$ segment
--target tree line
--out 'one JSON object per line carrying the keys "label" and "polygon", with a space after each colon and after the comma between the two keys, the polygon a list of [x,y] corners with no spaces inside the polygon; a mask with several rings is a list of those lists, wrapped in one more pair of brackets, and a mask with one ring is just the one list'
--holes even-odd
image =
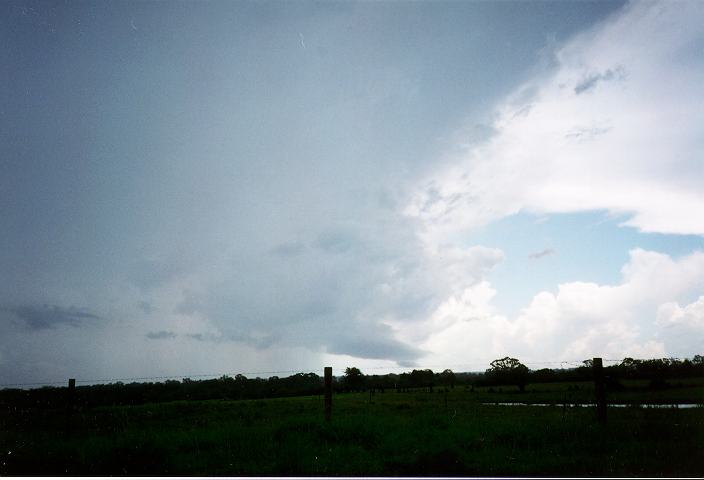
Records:
{"label": "tree line", "polygon": [[[205,380],[167,380],[163,382],[116,383],[80,386],[76,388],[76,405],[85,408],[102,405],[132,405],[182,400],[198,400],[221,399],[241,400],[311,395],[323,395],[323,378],[314,373],[298,373],[287,377],[249,378],[243,375],[229,376]],[[416,369],[401,374],[365,375],[357,367],[348,367],[343,375],[333,379],[333,388],[336,393],[391,390],[401,392],[417,390],[452,389],[459,385],[468,388],[487,386],[516,385],[522,392],[529,383],[565,382],[592,380],[592,360],[586,360],[577,368],[531,370],[515,358],[505,357],[491,362],[490,368],[482,373],[463,372],[458,374],[449,369],[437,372],[427,369]],[[644,379],[656,386],[665,386],[668,379],[704,376],[704,356],[698,354],[691,359],[660,359],[642,360],[627,358],[617,364],[604,368],[605,377],[616,386],[619,379]],[[66,387],[44,387],[35,389],[0,389],[0,408],[63,408],[66,400]]]}

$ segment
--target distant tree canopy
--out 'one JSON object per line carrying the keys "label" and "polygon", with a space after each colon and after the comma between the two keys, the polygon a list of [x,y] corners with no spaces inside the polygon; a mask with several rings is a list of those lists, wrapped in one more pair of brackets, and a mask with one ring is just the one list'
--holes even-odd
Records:
{"label": "distant tree canopy", "polygon": [[628,357],[623,359],[620,364],[609,367],[605,369],[620,378],[647,379],[661,381],[668,377],[673,378],[691,376],[699,376],[704,374],[704,358],[700,355],[695,355],[691,360],[687,359],[681,360],[670,358],[640,360]]}
{"label": "distant tree canopy", "polygon": [[529,374],[530,370],[517,359],[509,357],[505,357],[491,361],[490,368],[486,370],[486,376],[488,381],[500,384],[516,385],[521,392],[525,391],[525,387],[529,380]]}
{"label": "distant tree canopy", "polygon": [[354,367],[347,367],[344,374],[343,379],[343,384],[347,390],[356,391],[361,390],[364,386],[364,376],[358,368]]}
{"label": "distant tree canopy", "polygon": [[[298,373],[288,377],[248,378],[241,374],[205,380],[182,379],[160,382],[128,383],[117,382],[106,384],[76,386],[76,400],[81,409],[101,405],[128,405],[185,400],[228,399],[236,400],[323,394],[323,379],[315,373]],[[593,380],[592,361],[587,359],[580,367],[564,369],[542,369],[531,371],[515,358],[505,357],[491,362],[491,367],[483,373],[455,373],[448,369],[436,374],[427,368],[399,374],[365,375],[357,367],[348,367],[341,378],[333,378],[333,387],[336,392],[350,391],[395,389],[401,393],[422,388],[432,390],[434,386],[470,385],[474,386],[515,385],[523,392],[527,383],[562,382]],[[618,387],[618,379],[651,380],[650,388],[668,388],[671,384],[667,382],[679,378],[704,377],[704,356],[696,355],[690,359],[663,358],[642,360],[628,357],[618,363],[603,367],[607,381]],[[66,386],[29,389],[0,389],[0,412],[4,408],[65,408]]]}
{"label": "distant tree canopy", "polygon": [[428,369],[420,370],[415,369],[411,372],[410,377],[411,385],[414,387],[426,387],[432,390],[433,385],[434,387],[435,379],[432,370]]}
{"label": "distant tree canopy", "polygon": [[450,369],[446,369],[446,370],[439,374],[439,379],[441,384],[447,386],[454,388],[457,380],[454,372]]}

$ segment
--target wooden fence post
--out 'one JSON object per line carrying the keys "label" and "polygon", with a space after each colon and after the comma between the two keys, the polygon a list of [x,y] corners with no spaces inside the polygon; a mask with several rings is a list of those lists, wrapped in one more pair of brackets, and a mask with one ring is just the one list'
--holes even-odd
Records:
{"label": "wooden fence post", "polygon": [[329,422],[331,420],[332,400],[332,367],[324,367],[324,380],[325,384],[324,399],[324,404],[325,420]]}
{"label": "wooden fence post", "polygon": [[604,378],[602,358],[593,358],[593,368],[595,387],[597,414],[598,422],[605,424],[607,420],[607,414],[606,395]]}
{"label": "wooden fence post", "polygon": [[67,434],[70,434],[71,424],[71,416],[74,408],[75,390],[75,384],[76,380],[70,377],[68,385],[67,399],[66,410],[66,430]]}

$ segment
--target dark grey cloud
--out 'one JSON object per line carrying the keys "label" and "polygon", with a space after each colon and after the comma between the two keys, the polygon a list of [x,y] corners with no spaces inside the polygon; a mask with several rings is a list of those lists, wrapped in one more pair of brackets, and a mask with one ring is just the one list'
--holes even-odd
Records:
{"label": "dark grey cloud", "polygon": [[624,76],[622,69],[619,67],[615,69],[608,69],[604,72],[591,75],[580,81],[574,88],[574,92],[578,95],[593,89],[601,82],[605,82],[620,78]]}
{"label": "dark grey cloud", "polygon": [[[151,342],[144,334],[160,335],[159,312],[194,317],[191,338],[179,332],[176,340],[191,341],[187,360],[198,361],[218,350],[244,351],[242,361],[275,367],[300,360],[300,352],[256,355],[227,342],[283,350],[300,347],[316,355],[333,343],[335,351],[410,362],[418,352],[371,327],[385,317],[400,322],[422,320],[475,270],[428,257],[416,237],[416,222],[402,217],[408,191],[443,154],[448,133],[465,120],[475,126],[471,138],[481,140],[494,134],[483,113],[514,86],[516,76],[533,66],[535,48],[543,48],[545,28],[559,27],[566,34],[592,22],[596,13],[579,5],[538,7],[517,23],[512,8],[458,2],[437,9],[413,3],[397,4],[398,11],[371,3],[360,6],[302,4],[293,8],[234,3],[171,9],[126,3],[69,4],[56,28],[67,35],[48,36],[22,15],[0,14],[0,29],[13,27],[9,47],[17,56],[0,125],[8,140],[0,146],[7,165],[0,177],[0,305],[39,305],[46,300],[64,306],[88,297],[95,312],[112,312],[99,329],[81,329],[81,339],[56,357],[48,347],[24,354],[23,366],[36,359],[32,375],[41,380],[49,365],[78,363],[76,352],[100,347],[105,371],[131,364],[127,377],[171,368],[174,341]],[[89,311],[27,307],[1,316],[37,328],[94,321]],[[474,48],[467,34],[480,31],[483,43],[496,48],[510,35],[525,39],[499,51]],[[145,343],[161,354],[153,365],[123,346]],[[168,61],[170,51],[189,51],[196,64]],[[61,128],[69,124],[91,138],[66,138]],[[460,196],[440,200],[453,209],[473,198]],[[82,357],[86,372],[97,369],[93,350]],[[422,18],[425,35],[404,35]],[[345,331],[360,332],[357,340],[338,335]],[[74,19],[88,19],[78,33]],[[307,49],[300,48],[298,32],[304,35]],[[67,339],[74,331],[56,328]],[[561,20],[548,26],[547,17]]]}
{"label": "dark grey cloud", "polygon": [[530,113],[534,106],[533,104],[526,104],[515,112],[512,116],[512,118],[518,118],[516,117],[526,116]]}
{"label": "dark grey cloud", "polygon": [[175,306],[174,313],[189,315],[198,312],[202,311],[203,307],[203,300],[200,295],[196,293],[189,290],[184,290],[182,293],[182,300]]}
{"label": "dark grey cloud", "polygon": [[532,253],[528,255],[528,258],[531,259],[536,260],[546,256],[552,255],[556,253],[556,251],[552,248],[548,248],[541,251]]}
{"label": "dark grey cloud", "polygon": [[29,329],[37,330],[50,328],[54,328],[59,325],[64,324],[76,327],[80,325],[86,320],[98,320],[101,318],[94,314],[75,307],[63,307],[55,305],[45,305],[38,306],[27,305],[19,306],[6,306],[0,307],[0,311],[10,312],[23,321]]}
{"label": "dark grey cloud", "polygon": [[254,337],[250,335],[232,333],[225,335],[216,335],[208,333],[191,333],[185,335],[186,337],[199,342],[212,342],[216,343],[225,342],[235,342],[242,343],[257,349],[265,349],[275,344],[278,339],[278,335],[266,335],[259,337]]}
{"label": "dark grey cloud", "polygon": [[259,350],[265,349],[270,347],[277,343],[280,339],[279,335],[275,334],[268,334],[256,337],[251,335],[230,335],[229,340],[241,342],[251,347],[253,347]]}
{"label": "dark grey cloud", "polygon": [[566,139],[570,139],[582,141],[583,140],[591,140],[599,136],[603,135],[607,133],[611,130],[611,127],[576,127],[564,136]]}
{"label": "dark grey cloud", "polygon": [[143,312],[147,314],[152,314],[155,310],[154,306],[150,303],[146,301],[139,301],[137,307]]}
{"label": "dark grey cloud", "polygon": [[154,332],[150,332],[145,335],[149,339],[155,340],[164,339],[172,339],[177,337],[176,333],[175,333],[171,331],[167,331],[161,330],[163,331]]}
{"label": "dark grey cloud", "polygon": [[426,352],[416,347],[404,343],[382,333],[381,335],[341,335],[331,340],[327,348],[329,353],[338,354],[343,354],[366,359],[393,359],[400,365],[411,365]]}
{"label": "dark grey cloud", "polygon": [[[493,125],[482,123],[476,123],[472,128],[467,131],[467,141],[471,143],[478,142],[482,142],[487,140],[496,135],[498,131]],[[518,115],[518,112],[515,114]]]}
{"label": "dark grey cloud", "polygon": [[397,361],[397,364],[401,367],[408,368],[412,368],[418,366],[418,363],[414,361]]}
{"label": "dark grey cloud", "polygon": [[342,230],[329,230],[319,235],[316,241],[316,246],[321,249],[329,253],[344,253],[351,250],[361,242],[354,232]]}
{"label": "dark grey cloud", "polygon": [[[423,214],[429,214],[432,212],[433,217],[440,218],[449,215],[454,211],[463,206],[469,205],[478,201],[478,197],[468,191],[462,192],[457,192],[447,195],[442,192],[434,181],[428,184],[424,190],[425,197],[417,206]],[[461,179],[469,181],[469,177],[465,174]]]}
{"label": "dark grey cloud", "polygon": [[282,243],[272,248],[270,252],[275,255],[282,257],[293,257],[301,255],[305,251],[306,247],[302,242],[295,241],[293,242],[288,242]]}
{"label": "dark grey cloud", "polygon": [[176,254],[156,259],[141,259],[133,262],[128,273],[128,278],[131,283],[143,290],[149,290],[159,286],[180,275],[188,272],[193,266],[187,264],[189,259],[185,256],[180,256]]}

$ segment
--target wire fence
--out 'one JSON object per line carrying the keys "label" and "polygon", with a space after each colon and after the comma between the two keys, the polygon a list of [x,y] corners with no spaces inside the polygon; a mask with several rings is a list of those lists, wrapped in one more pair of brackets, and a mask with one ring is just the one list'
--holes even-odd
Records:
{"label": "wire fence", "polygon": [[[167,380],[199,378],[205,379],[222,378],[223,376],[234,377],[238,375],[269,375],[311,373],[311,370],[319,370],[321,369],[302,368],[298,369],[259,371],[227,371],[215,373],[199,373],[133,377],[88,379],[76,379],[76,384],[95,385],[122,382],[141,382]],[[428,369],[436,371],[479,368],[484,369],[496,358],[487,359],[471,359],[471,363],[433,365],[397,366],[382,365],[376,366],[367,366],[359,369],[365,372],[380,370],[395,371],[401,370],[410,371],[416,369],[421,370]],[[578,368],[585,366],[585,360],[554,360],[550,361],[529,361],[521,362],[528,366],[541,366],[541,368],[564,369]],[[58,386],[67,384],[67,379],[53,381],[16,383],[0,383],[0,388],[22,387]],[[602,359],[606,367],[607,363],[614,364],[620,364],[624,359]],[[348,367],[333,366],[333,371],[342,373]],[[639,361],[657,360],[658,358],[640,358],[632,360]],[[682,361],[686,358],[667,357],[668,360]],[[463,370],[463,372],[471,372],[471,370]]]}

